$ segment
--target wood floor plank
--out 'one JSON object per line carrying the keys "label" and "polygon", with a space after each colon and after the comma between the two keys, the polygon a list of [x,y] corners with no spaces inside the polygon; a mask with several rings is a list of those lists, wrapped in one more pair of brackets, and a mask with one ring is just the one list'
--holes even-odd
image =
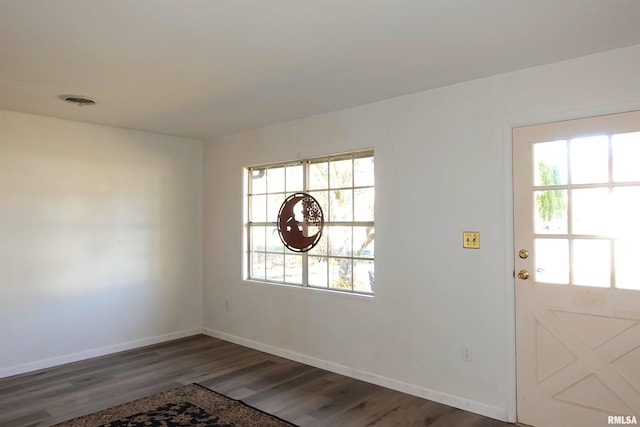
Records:
{"label": "wood floor plank", "polygon": [[46,426],[194,382],[290,421],[300,426],[352,426],[505,427],[509,424],[367,383],[210,337],[200,335],[6,378],[0,380],[0,427],[25,427]]}

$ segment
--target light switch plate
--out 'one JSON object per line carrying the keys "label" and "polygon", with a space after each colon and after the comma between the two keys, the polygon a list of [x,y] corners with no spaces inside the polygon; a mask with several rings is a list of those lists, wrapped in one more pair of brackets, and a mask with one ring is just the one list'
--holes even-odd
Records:
{"label": "light switch plate", "polygon": [[480,249],[480,233],[476,231],[463,231],[463,248]]}

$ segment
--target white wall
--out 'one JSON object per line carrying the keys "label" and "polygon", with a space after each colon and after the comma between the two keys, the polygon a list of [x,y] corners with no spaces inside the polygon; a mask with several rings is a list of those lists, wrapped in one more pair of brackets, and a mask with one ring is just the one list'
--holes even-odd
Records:
{"label": "white wall", "polygon": [[[208,333],[502,419],[513,419],[515,408],[511,165],[510,130],[513,126],[622,111],[640,107],[640,45],[624,49],[479,80],[250,131],[205,142],[204,155],[204,298],[203,323]],[[243,166],[360,149],[374,147],[376,160],[376,296],[370,298],[243,281]],[[481,250],[466,250],[461,248],[462,230],[481,231]],[[462,348],[471,347],[473,362],[462,361]]]}
{"label": "white wall", "polygon": [[4,111],[0,111],[0,377],[197,332],[201,324],[201,225],[202,145],[199,141]]}

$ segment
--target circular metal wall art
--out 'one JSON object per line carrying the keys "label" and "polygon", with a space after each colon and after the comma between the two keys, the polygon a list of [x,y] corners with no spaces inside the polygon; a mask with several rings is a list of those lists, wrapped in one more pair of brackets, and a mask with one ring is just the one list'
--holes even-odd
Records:
{"label": "circular metal wall art", "polygon": [[324,223],[323,213],[320,205],[315,198],[306,193],[296,193],[287,197],[281,206],[278,214],[277,227],[280,238],[285,246],[292,251],[297,252],[306,252],[316,246],[320,239],[322,234]]}

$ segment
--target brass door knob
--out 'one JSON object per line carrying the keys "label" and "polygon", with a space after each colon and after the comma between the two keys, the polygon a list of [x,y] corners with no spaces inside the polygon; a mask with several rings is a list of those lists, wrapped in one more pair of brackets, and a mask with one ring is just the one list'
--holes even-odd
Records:
{"label": "brass door knob", "polygon": [[530,277],[530,273],[526,270],[522,269],[524,270],[520,270],[518,274],[518,278],[524,280],[528,279]]}
{"label": "brass door knob", "polygon": [[529,252],[525,249],[521,249],[519,252],[519,256],[521,259],[525,259],[528,258],[529,254]]}

